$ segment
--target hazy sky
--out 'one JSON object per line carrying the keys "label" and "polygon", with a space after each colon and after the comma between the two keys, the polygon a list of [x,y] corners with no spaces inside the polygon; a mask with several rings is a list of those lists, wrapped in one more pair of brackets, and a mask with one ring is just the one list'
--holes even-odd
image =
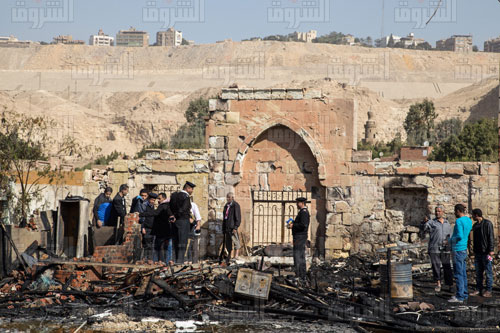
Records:
{"label": "hazy sky", "polygon": [[209,43],[228,38],[238,41],[245,38],[275,34],[286,34],[296,31],[317,30],[320,35],[335,31],[352,34],[359,37],[370,36],[374,39],[392,33],[401,36],[411,32],[435,45],[436,40],[456,34],[473,34],[475,43],[482,49],[484,40],[500,35],[500,2],[496,0],[442,0],[442,8],[427,27],[425,23],[439,0],[283,0],[73,0],[2,0],[0,6],[0,36],[13,34],[21,40],[51,41],[54,36],[61,34],[71,34],[76,39],[83,39],[88,43],[89,36],[102,28],[108,35],[115,36],[118,30],[132,26],[150,33],[150,41],[154,44],[156,31],[175,23],[175,29],[183,31],[185,38],[200,43]]}

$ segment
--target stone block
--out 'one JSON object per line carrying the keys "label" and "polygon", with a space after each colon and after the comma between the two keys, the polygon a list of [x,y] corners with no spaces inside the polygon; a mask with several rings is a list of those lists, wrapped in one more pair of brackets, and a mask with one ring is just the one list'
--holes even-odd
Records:
{"label": "stone block", "polygon": [[344,201],[336,201],[335,204],[335,212],[338,213],[346,213],[350,212],[351,209],[348,203]]}
{"label": "stone block", "polygon": [[226,148],[225,147],[225,137],[219,136],[210,136],[209,139],[209,148],[222,149]]}
{"label": "stone block", "polygon": [[186,161],[164,160],[153,160],[152,163],[152,171],[162,173],[189,173],[194,172],[194,163],[191,161]]}
{"label": "stone block", "polygon": [[149,175],[143,175],[140,177],[142,182],[142,184],[160,184],[173,185],[177,185],[176,175],[151,174],[147,174]]}
{"label": "stone block", "polygon": [[286,93],[286,89],[282,89],[278,88],[276,89],[272,89],[271,92],[271,99],[276,100],[280,100],[285,99],[287,94]]}
{"label": "stone block", "polygon": [[394,163],[390,162],[379,162],[375,163],[375,174],[380,175],[390,175],[394,174]]}
{"label": "stone block", "polygon": [[207,133],[211,136],[228,136],[228,135],[230,132],[230,124],[220,123],[216,123],[211,130],[207,129]]}
{"label": "stone block", "polygon": [[304,98],[304,96],[303,89],[287,89],[286,92],[286,99],[295,100],[300,100]]}
{"label": "stone block", "polygon": [[225,161],[224,164],[224,170],[227,174],[227,172],[232,172],[234,162],[230,161]]}
{"label": "stone block", "polygon": [[270,100],[271,98],[271,89],[255,89],[254,92],[254,99],[259,100]]}
{"label": "stone block", "polygon": [[341,237],[339,236],[337,237],[326,237],[325,242],[325,248],[331,250],[341,250],[343,247],[343,241]]}
{"label": "stone block", "polygon": [[146,160],[156,160],[161,159],[161,150],[159,149],[148,149],[150,150],[146,150]]}
{"label": "stone block", "polygon": [[241,100],[253,100],[254,98],[254,90],[250,88],[243,88],[238,90],[238,99]]}
{"label": "stone block", "polygon": [[239,96],[239,94],[238,89],[234,88],[225,88],[227,89],[222,89],[221,98],[223,100],[237,100]]}
{"label": "stone block", "polygon": [[136,161],[136,171],[139,173],[147,173],[152,172],[152,163],[149,161],[139,160],[141,161]]}
{"label": "stone block", "polygon": [[426,165],[413,165],[411,166],[402,166],[397,168],[396,171],[397,174],[406,175],[412,175],[427,174],[428,170],[428,166]]}
{"label": "stone block", "polygon": [[433,182],[431,177],[425,176],[416,176],[415,179],[415,184],[417,185],[421,185],[427,188],[432,188],[433,186]]}
{"label": "stone block", "polygon": [[446,164],[444,163],[438,163],[434,162],[429,164],[429,174],[434,175],[438,175],[445,174],[446,168]]}
{"label": "stone block", "polygon": [[216,111],[228,111],[228,108],[229,104],[227,101],[220,99],[210,99],[209,102],[209,111],[213,112]]}
{"label": "stone block", "polygon": [[120,172],[127,172],[129,171],[128,166],[128,161],[124,160],[117,160],[113,161],[113,170],[115,173]]}
{"label": "stone block", "polygon": [[464,174],[469,175],[475,175],[479,174],[479,165],[476,163],[464,163],[463,166],[463,170]]}
{"label": "stone block", "polygon": [[464,173],[464,165],[461,163],[446,163],[446,174],[451,175],[463,175]]}
{"label": "stone block", "polygon": [[238,124],[240,121],[240,113],[238,112],[227,112],[226,115],[226,122],[230,124]]}
{"label": "stone block", "polygon": [[193,163],[194,167],[194,172],[199,173],[209,173],[210,171],[208,166],[208,162],[204,161],[196,161]]}
{"label": "stone block", "polygon": [[322,94],[321,90],[313,89],[306,89],[304,92],[304,99],[318,99],[322,98]]}
{"label": "stone block", "polygon": [[370,151],[353,151],[352,154],[352,161],[355,162],[370,162],[372,159],[372,152]]}
{"label": "stone block", "polygon": [[351,165],[351,169],[353,174],[371,175],[375,174],[375,168],[373,163],[367,162],[362,163],[356,162],[358,163],[352,163]]}
{"label": "stone block", "polygon": [[352,224],[352,214],[350,213],[343,213],[342,216],[342,224],[346,226],[351,226]]}
{"label": "stone block", "polygon": [[225,183],[233,186],[237,184],[241,181],[241,176],[238,174],[226,173],[225,176]]}

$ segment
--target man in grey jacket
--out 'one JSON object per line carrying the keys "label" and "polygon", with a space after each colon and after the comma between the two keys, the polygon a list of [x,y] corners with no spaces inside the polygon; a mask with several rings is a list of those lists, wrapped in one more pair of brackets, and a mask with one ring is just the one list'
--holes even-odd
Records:
{"label": "man in grey jacket", "polygon": [[429,232],[430,236],[428,247],[428,252],[430,257],[434,279],[436,283],[435,292],[441,292],[441,266],[443,267],[445,284],[450,288],[453,284],[453,275],[451,265],[451,256],[450,254],[451,250],[448,241],[452,233],[452,229],[450,224],[447,219],[444,218],[444,212],[443,207],[439,206],[435,208],[435,219],[430,220],[423,223],[423,232]]}

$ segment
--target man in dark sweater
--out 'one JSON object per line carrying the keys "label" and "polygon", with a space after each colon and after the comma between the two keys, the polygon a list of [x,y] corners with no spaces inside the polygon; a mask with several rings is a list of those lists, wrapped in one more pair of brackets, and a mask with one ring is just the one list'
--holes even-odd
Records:
{"label": "man in dark sweater", "polygon": [[184,263],[190,230],[191,208],[191,200],[190,198],[196,185],[188,181],[185,184],[182,191],[176,192],[171,195],[170,204],[170,208],[175,217],[174,245],[176,261],[179,265]]}
{"label": "man in dark sweater", "polygon": [[[490,298],[492,294],[493,279],[492,264],[494,253],[494,231],[492,222],[484,218],[481,209],[473,209],[472,214],[473,219],[476,223],[472,226],[473,238],[473,250],[475,258],[476,282],[476,286],[477,290],[470,295],[475,296],[480,295],[486,298]],[[486,290],[483,285],[483,276],[486,272]]]}
{"label": "man in dark sweater", "polygon": [[231,253],[234,245],[235,246],[236,256],[240,247],[238,235],[237,231],[241,223],[241,211],[240,206],[234,199],[234,193],[228,193],[226,197],[227,201],[224,207],[223,212],[223,223],[222,227],[224,236],[222,250],[219,257],[219,263],[221,263],[224,256],[225,250],[227,250],[226,264],[229,265],[231,257]]}
{"label": "man in dark sweater", "polygon": [[102,193],[95,199],[93,207],[93,225],[98,227],[102,227],[104,221],[101,221],[98,216],[98,210],[100,205],[104,203],[110,203],[111,201],[111,195],[113,191],[111,187],[106,187],[103,193]]}
{"label": "man in dark sweater", "polygon": [[293,222],[288,224],[288,228],[292,229],[293,243],[293,254],[295,271],[298,278],[302,279],[306,279],[306,268],[305,249],[308,236],[308,229],[310,222],[310,216],[309,212],[306,207],[307,199],[302,197],[296,199],[297,203],[298,214]]}

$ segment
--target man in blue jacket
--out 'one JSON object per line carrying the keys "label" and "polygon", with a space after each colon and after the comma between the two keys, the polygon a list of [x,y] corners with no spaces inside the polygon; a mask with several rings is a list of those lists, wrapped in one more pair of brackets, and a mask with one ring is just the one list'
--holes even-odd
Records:
{"label": "man in blue jacket", "polygon": [[459,203],[455,208],[456,223],[450,241],[451,246],[453,253],[453,262],[456,285],[456,295],[449,300],[450,303],[461,303],[468,298],[468,291],[466,263],[468,241],[472,226],[472,222],[470,218],[465,215],[465,206]]}

